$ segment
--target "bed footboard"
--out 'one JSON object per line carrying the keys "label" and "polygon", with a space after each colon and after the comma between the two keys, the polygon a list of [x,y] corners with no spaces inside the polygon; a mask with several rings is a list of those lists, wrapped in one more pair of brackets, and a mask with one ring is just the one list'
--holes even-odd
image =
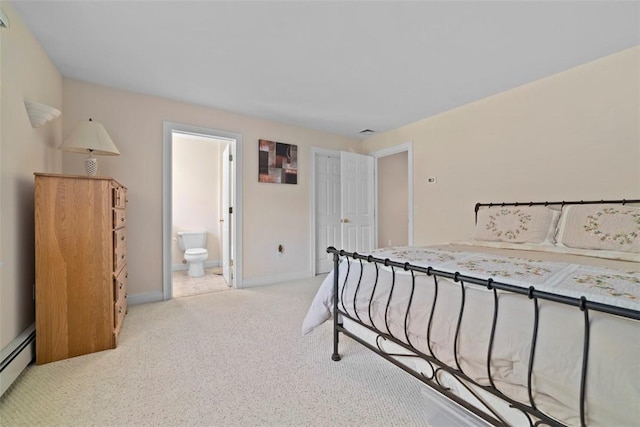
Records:
{"label": "bed footboard", "polygon": [[[540,351],[540,325],[544,317],[553,314],[553,306],[569,311],[581,326],[571,332],[580,356],[575,365],[575,382],[579,384],[578,401],[571,404],[577,409],[577,419],[568,424],[589,425],[588,402],[590,359],[593,319],[611,316],[627,321],[640,321],[640,311],[591,301],[584,297],[577,298],[511,285],[507,283],[403,263],[345,251],[330,247],[327,252],[333,254],[334,267],[333,318],[333,347],[332,360],[339,361],[339,333],[344,334],[360,343],[410,374],[425,384],[493,425],[507,425],[511,424],[493,402],[497,401],[517,411],[532,425],[563,426],[567,424],[554,415],[547,404],[544,411],[539,407],[542,394],[536,385],[536,361]],[[521,339],[528,350],[525,366],[519,367],[523,373],[520,394],[508,393],[496,372],[494,353],[500,349],[496,346],[497,329],[503,310],[509,310],[502,303],[514,295],[520,305],[530,306],[526,311],[528,332]],[[471,365],[460,352],[463,319],[467,312],[475,313],[474,301],[466,297],[469,292],[481,292],[486,302],[490,329],[481,359],[484,363]],[[454,290],[458,296],[457,313],[451,314],[451,357],[442,357],[443,351],[433,348],[435,329],[434,314]],[[414,321],[416,304],[429,305],[428,316],[424,318],[424,340],[408,329],[408,323]],[[399,314],[391,303],[401,275],[408,291],[402,300],[404,312]],[[365,340],[345,327],[345,319],[365,329],[375,336],[374,342]],[[391,277],[387,290],[383,293],[376,289],[382,271]],[[424,299],[417,301],[416,294],[429,287],[429,303]],[[390,351],[387,343],[393,343],[398,351]],[[368,277],[362,278],[366,265],[369,270]],[[415,363],[404,363],[410,359]]]}

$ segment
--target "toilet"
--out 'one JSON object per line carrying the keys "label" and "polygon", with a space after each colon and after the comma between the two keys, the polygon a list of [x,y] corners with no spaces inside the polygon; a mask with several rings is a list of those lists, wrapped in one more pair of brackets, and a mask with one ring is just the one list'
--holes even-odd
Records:
{"label": "toilet", "polygon": [[188,273],[190,277],[200,277],[204,275],[204,263],[208,257],[208,252],[206,248],[206,231],[187,231],[177,232],[178,242],[180,249],[184,251],[184,260],[189,264]]}

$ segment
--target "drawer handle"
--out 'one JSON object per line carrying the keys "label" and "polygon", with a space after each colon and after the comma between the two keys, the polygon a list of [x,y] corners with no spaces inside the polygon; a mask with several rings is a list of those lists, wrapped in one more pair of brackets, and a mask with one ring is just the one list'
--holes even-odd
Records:
{"label": "drawer handle", "polygon": [[121,217],[120,220],[123,221],[126,219],[123,217]]}
{"label": "drawer handle", "polygon": [[123,253],[121,256],[121,259],[124,259],[125,257],[125,256]]}
{"label": "drawer handle", "polygon": [[122,308],[120,305],[118,308],[118,313],[121,314],[122,312]]}
{"label": "drawer handle", "polygon": [[124,241],[125,240],[125,236],[123,235],[122,234],[121,241]]}
{"label": "drawer handle", "polygon": [[122,289],[123,287],[123,283],[121,282],[119,282],[119,289]]}
{"label": "drawer handle", "polygon": [[126,292],[124,298],[126,299],[128,295]]}

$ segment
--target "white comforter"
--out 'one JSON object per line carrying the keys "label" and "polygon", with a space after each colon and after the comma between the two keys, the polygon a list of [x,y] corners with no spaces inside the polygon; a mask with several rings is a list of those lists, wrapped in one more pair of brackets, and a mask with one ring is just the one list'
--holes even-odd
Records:
{"label": "white comforter", "polygon": [[[640,275],[637,263],[587,262],[585,257],[573,257],[567,262],[542,261],[536,254],[527,253],[514,257],[504,256],[505,251],[448,246],[423,248],[407,247],[374,251],[373,256],[484,278],[575,297],[585,296],[590,300],[640,310]],[[392,277],[391,268],[381,267],[374,296],[375,267],[365,261],[359,288],[360,262],[351,260],[346,288],[342,289],[347,272],[346,260],[341,264],[339,277],[341,302],[348,313],[369,325],[388,333],[426,354],[432,354],[447,365],[456,367],[453,342],[461,303],[461,284],[439,278],[438,296],[429,343],[427,343],[427,330],[434,294],[434,278],[417,273],[415,290],[409,306],[412,285],[410,274],[400,269],[395,270],[395,286],[390,299]],[[607,426],[637,425],[640,414],[640,322],[590,311],[591,329],[587,383],[587,424]],[[579,395],[585,315],[577,308],[539,301],[540,317],[533,373],[534,400],[539,409],[569,425],[579,425]],[[491,363],[491,375],[496,387],[511,398],[528,404],[527,374],[533,329],[533,303],[526,296],[499,293],[499,311]],[[466,285],[464,312],[458,344],[458,361],[462,370],[480,384],[489,385],[486,361],[494,307],[493,292],[479,286]],[[333,273],[329,273],[321,286],[304,321],[302,332],[307,333],[331,317],[333,296]],[[614,265],[620,269],[612,269],[606,265]]]}

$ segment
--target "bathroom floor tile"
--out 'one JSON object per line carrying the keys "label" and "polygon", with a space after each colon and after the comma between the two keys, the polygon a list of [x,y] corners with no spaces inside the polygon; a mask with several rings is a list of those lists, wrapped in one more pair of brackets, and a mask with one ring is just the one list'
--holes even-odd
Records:
{"label": "bathroom floor tile", "polygon": [[200,294],[227,290],[231,289],[226,282],[221,273],[221,268],[205,268],[205,276],[194,278],[190,277],[187,271],[176,271],[172,272],[173,291],[173,297],[181,297]]}

